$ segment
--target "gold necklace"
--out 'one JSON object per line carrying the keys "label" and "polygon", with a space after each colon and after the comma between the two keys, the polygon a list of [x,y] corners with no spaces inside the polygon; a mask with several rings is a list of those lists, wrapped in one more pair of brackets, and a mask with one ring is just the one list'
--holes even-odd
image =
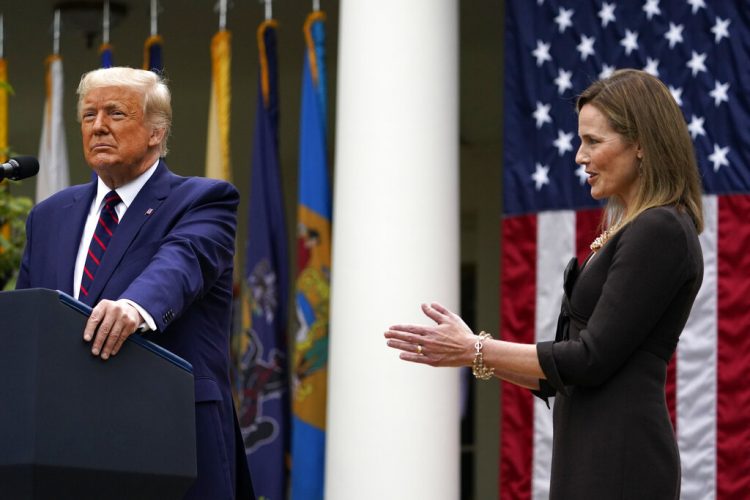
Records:
{"label": "gold necklace", "polygon": [[615,225],[609,228],[600,234],[590,245],[590,249],[595,252],[602,248],[612,235],[616,232],[619,227],[619,224],[615,224]]}

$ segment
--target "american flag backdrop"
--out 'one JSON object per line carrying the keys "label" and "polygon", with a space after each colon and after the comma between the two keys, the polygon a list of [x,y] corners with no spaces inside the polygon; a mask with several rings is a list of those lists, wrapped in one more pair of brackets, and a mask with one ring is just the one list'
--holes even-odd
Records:
{"label": "american flag backdrop", "polygon": [[[705,264],[704,281],[670,367],[667,393],[682,458],[682,499],[750,498],[750,390],[745,374],[750,367],[750,91],[750,0],[654,0],[621,2],[593,0],[506,0],[504,152],[501,295],[502,339],[530,343],[553,339],[562,291],[562,272],[571,255],[585,256],[597,230],[601,207],[590,196],[585,174],[573,159],[578,145],[575,97],[594,80],[623,67],[642,68],[663,80],[682,109],[692,137],[703,181],[705,229],[701,237]],[[503,383],[502,394],[500,489],[502,499],[548,497],[551,451],[551,411],[527,391]]]}

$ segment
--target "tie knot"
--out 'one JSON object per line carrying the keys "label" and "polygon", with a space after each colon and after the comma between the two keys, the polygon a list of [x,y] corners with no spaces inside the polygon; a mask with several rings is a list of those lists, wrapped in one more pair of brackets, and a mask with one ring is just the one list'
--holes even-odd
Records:
{"label": "tie knot", "polygon": [[104,201],[104,205],[108,207],[114,207],[122,201],[120,197],[114,189],[105,195]]}

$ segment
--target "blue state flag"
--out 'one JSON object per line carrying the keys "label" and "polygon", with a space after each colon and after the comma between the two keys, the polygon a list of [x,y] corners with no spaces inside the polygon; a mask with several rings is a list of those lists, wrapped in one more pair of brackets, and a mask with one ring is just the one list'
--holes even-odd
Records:
{"label": "blue state flag", "polygon": [[163,38],[159,35],[152,35],[144,42],[144,56],[143,69],[152,71],[160,74],[163,70]]}
{"label": "blue state flag", "polygon": [[324,490],[325,434],[327,383],[330,278],[331,272],[331,226],[332,204],[328,168],[326,130],[326,90],[324,13],[318,11],[310,14],[305,22],[304,31],[307,45],[303,73],[300,126],[299,191],[297,246],[298,273],[295,285],[295,298],[297,325],[294,348],[291,496],[294,500],[323,499]]}
{"label": "blue state flag", "polygon": [[258,30],[258,38],[261,66],[252,154],[249,217],[245,273],[249,326],[245,329],[239,369],[239,419],[256,495],[267,500],[282,500],[286,498],[287,459],[289,436],[289,402],[286,327],[288,280],[288,265],[283,196],[279,168],[278,135],[278,98],[275,20],[263,21]]}
{"label": "blue state flag", "polygon": [[102,68],[109,68],[114,66],[113,53],[113,46],[108,43],[102,43],[99,48],[99,52],[101,65]]}

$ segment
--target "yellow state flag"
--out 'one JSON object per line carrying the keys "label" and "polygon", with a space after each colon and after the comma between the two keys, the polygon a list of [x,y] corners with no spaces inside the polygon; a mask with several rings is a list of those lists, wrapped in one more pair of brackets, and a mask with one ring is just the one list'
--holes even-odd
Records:
{"label": "yellow state flag", "polygon": [[221,30],[214,35],[211,44],[212,72],[211,92],[208,122],[208,131],[205,176],[224,180],[231,181],[231,167],[229,134],[230,130],[230,114],[231,92],[230,76],[231,58],[231,33],[226,30]]}

